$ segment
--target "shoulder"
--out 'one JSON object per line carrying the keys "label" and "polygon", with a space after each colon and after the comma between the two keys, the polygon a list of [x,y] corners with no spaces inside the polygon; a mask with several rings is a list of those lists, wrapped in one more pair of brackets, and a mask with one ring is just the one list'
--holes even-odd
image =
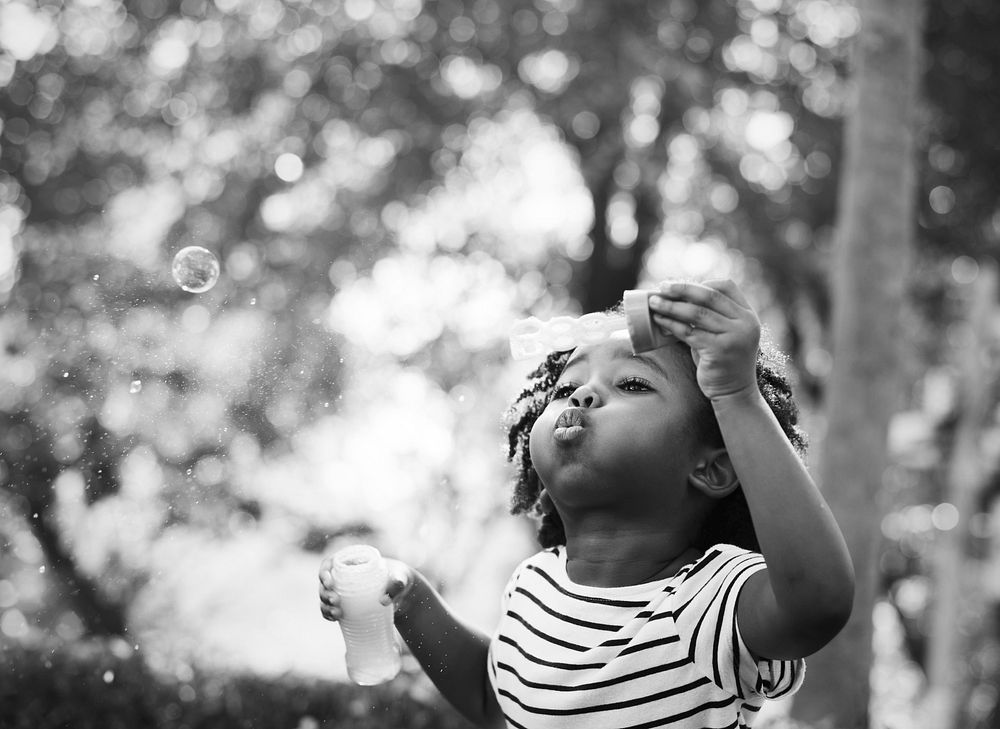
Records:
{"label": "shoulder", "polygon": [[719,543],[710,547],[696,560],[681,570],[678,575],[685,581],[692,580],[702,580],[716,576],[750,568],[760,568],[765,566],[763,556],[759,553],[729,544]]}
{"label": "shoulder", "polygon": [[766,567],[762,554],[727,544],[717,544],[705,550],[701,557],[684,568],[678,574],[677,595],[688,600],[705,599],[723,592],[737,591],[752,574]]}
{"label": "shoulder", "polygon": [[759,660],[747,643],[738,614],[741,592],[752,582],[751,577],[767,567],[760,553],[725,544],[717,544],[707,550],[701,558],[691,565],[684,582],[675,591],[674,617],[679,634],[689,644],[692,660],[715,684],[740,697],[760,696],[775,698],[798,689],[804,669],[803,662]]}
{"label": "shoulder", "polygon": [[528,570],[549,567],[560,564],[565,547],[561,546],[556,546],[541,550],[524,559],[515,569],[515,574]]}
{"label": "shoulder", "polygon": [[518,583],[526,573],[558,574],[557,568],[560,563],[563,546],[558,546],[542,550],[530,556],[519,563],[513,571],[504,592],[507,599],[516,588]]}

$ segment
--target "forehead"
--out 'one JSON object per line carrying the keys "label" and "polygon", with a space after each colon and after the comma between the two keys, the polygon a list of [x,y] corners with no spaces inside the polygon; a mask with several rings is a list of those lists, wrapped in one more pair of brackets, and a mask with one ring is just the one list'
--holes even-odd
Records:
{"label": "forehead", "polygon": [[614,338],[596,344],[579,346],[572,352],[565,365],[564,370],[593,361],[604,362],[638,362],[661,371],[667,377],[674,377],[677,373],[690,371],[692,367],[690,352],[686,345],[676,340],[659,348],[635,355],[628,340]]}

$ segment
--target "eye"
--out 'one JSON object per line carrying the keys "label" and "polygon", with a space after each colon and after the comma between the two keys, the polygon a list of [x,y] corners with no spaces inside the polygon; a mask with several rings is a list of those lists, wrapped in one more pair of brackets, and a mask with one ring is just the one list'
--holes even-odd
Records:
{"label": "eye", "polygon": [[652,391],[652,385],[649,381],[639,377],[629,376],[621,379],[618,384],[619,389],[629,392],[643,392]]}
{"label": "eye", "polygon": [[572,383],[558,383],[555,388],[552,395],[553,400],[565,399],[571,396],[574,391],[579,387]]}

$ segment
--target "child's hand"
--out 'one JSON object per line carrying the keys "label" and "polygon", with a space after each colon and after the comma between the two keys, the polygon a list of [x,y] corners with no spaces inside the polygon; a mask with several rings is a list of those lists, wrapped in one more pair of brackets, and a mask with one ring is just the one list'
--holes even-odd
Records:
{"label": "child's hand", "polygon": [[[415,581],[415,574],[412,568],[400,561],[386,558],[386,562],[389,574],[386,586],[386,590],[381,601],[385,606],[395,602],[398,608],[401,601],[405,598],[412,588]],[[336,591],[332,574],[332,557],[327,557],[321,564],[319,572],[319,593],[321,613],[325,619],[336,622],[340,620],[343,616],[340,597]]]}
{"label": "child's hand", "polygon": [[761,327],[758,317],[739,288],[730,280],[710,280],[701,284],[669,281],[661,284],[659,295],[650,296],[650,306],[655,324],[689,345],[697,368],[697,381],[705,396],[713,400],[740,393],[751,393],[757,390],[756,363]]}

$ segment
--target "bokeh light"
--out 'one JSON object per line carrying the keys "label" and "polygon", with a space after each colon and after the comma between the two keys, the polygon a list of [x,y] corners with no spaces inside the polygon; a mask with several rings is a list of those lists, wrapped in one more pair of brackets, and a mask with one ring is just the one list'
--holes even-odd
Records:
{"label": "bokeh light", "polygon": [[[105,641],[114,661],[136,659],[178,682],[169,712],[225,692],[196,684],[201,669],[342,678],[336,632],[314,614],[314,573],[319,557],[341,542],[366,539],[414,560],[473,618],[489,625],[512,562],[533,548],[528,527],[508,516],[499,415],[526,372],[507,360],[506,325],[527,313],[548,316],[608,305],[622,288],[671,278],[733,277],[747,288],[776,337],[794,343],[807,425],[825,437],[821,398],[836,360],[829,339],[829,291],[845,114],[851,109],[850,50],[860,29],[859,6],[848,0],[750,0],[622,4],[558,0],[508,4],[496,2],[200,0],[72,0],[62,3],[0,2],[0,363],[0,596],[0,639],[88,646],[95,629],[81,595],[120,610],[129,638]],[[971,296],[992,277],[991,250],[1000,238],[986,111],[965,115],[969,98],[988,103],[994,53],[971,28],[990,3],[930,8],[919,133],[921,160],[911,295],[922,297],[907,311],[909,408],[893,421],[884,490],[882,575],[891,587],[875,610],[877,722],[905,726],[904,701],[919,693],[920,668],[906,655],[933,605],[932,557],[942,541],[968,532],[992,545],[997,523],[943,491],[951,431],[964,401],[955,362],[974,340],[961,319]],[[117,663],[93,668],[98,688],[126,686],[130,673]],[[969,686],[970,704],[985,717],[995,703],[981,686]],[[984,459],[997,447],[992,430],[982,439]],[[57,568],[60,559],[77,571],[72,585]],[[978,670],[996,661],[984,653],[968,663]]]}

